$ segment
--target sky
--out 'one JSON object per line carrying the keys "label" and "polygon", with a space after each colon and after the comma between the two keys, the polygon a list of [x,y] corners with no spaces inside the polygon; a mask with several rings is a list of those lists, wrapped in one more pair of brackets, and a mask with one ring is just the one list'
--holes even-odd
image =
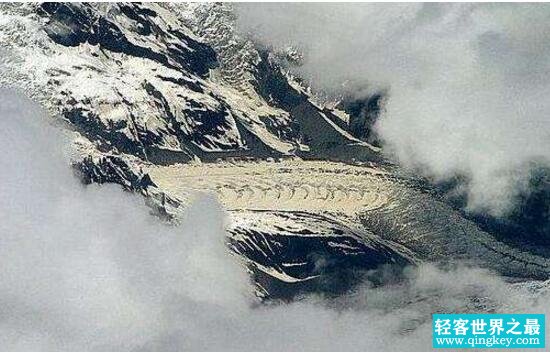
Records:
{"label": "sky", "polygon": [[306,79],[316,91],[331,95],[352,95],[359,99],[378,92],[386,92],[383,111],[375,127],[384,142],[385,151],[395,157],[401,164],[437,181],[444,181],[458,175],[467,181],[460,188],[467,197],[469,210],[490,213],[496,216],[505,215],[511,210],[518,195],[526,192],[532,165],[550,166],[550,63],[547,59],[550,53],[550,6],[546,4],[457,4],[417,3],[395,4],[315,4],[283,3],[261,4],[247,3],[235,5],[238,16],[237,26],[243,35],[276,50],[297,49],[303,53],[302,66],[293,68],[294,73]]}
{"label": "sky", "polygon": [[212,195],[205,194],[188,208],[179,226],[165,224],[151,213],[140,196],[125,192],[117,185],[82,185],[71,172],[67,159],[70,154],[69,136],[52,125],[53,119],[19,93],[0,89],[0,140],[4,149],[0,156],[0,302],[0,346],[4,350],[357,350],[425,350],[431,347],[431,311],[464,311],[473,308],[471,298],[481,298],[487,306],[503,312],[549,312],[550,292],[534,296],[528,289],[505,283],[502,278],[484,270],[459,266],[446,272],[428,264],[406,270],[406,280],[378,287],[366,282],[347,295],[334,299],[312,296],[293,303],[274,305],[258,305],[248,275],[239,260],[228,252],[225,246],[225,229],[227,214]]}

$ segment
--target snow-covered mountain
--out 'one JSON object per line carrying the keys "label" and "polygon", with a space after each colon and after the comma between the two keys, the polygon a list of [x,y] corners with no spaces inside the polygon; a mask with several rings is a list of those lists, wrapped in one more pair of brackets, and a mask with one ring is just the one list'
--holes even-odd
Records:
{"label": "snow-covered mountain", "polygon": [[[438,262],[469,261],[510,276],[546,279],[550,276],[550,262],[545,256],[531,253],[499,240],[447,203],[425,182],[407,174],[385,160],[368,131],[368,123],[375,118],[379,97],[374,97],[364,105],[342,104],[343,111],[322,104],[278,63],[277,54],[259,47],[236,32],[231,4],[122,4],[45,3],[41,4],[2,4],[0,19],[0,85],[19,89],[45,107],[59,121],[63,121],[74,140],[74,166],[85,183],[120,183],[125,189],[142,193],[153,209],[174,222],[199,190],[216,193],[231,215],[228,246],[242,258],[254,277],[258,295],[288,298],[302,291],[336,292],[347,289],[369,270],[432,261]],[[353,114],[356,109],[367,109],[369,114]]]}

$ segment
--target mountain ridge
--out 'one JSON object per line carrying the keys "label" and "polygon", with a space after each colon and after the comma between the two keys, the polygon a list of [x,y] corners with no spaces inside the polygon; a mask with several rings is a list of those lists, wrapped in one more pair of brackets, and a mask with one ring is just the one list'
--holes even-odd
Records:
{"label": "mountain ridge", "polygon": [[[175,222],[198,191],[215,193],[230,213],[228,247],[241,256],[254,276],[259,296],[289,298],[304,291],[336,292],[348,290],[366,273],[384,266],[403,268],[423,261],[438,262],[467,261],[513,277],[547,279],[550,272],[549,259],[501,242],[444,201],[432,187],[389,162],[371,141],[364,121],[352,119],[344,112],[320,103],[278,63],[274,54],[237,35],[230,4],[104,4],[46,3],[2,6],[0,84],[24,91],[67,125],[74,143],[73,166],[85,183],[118,183],[127,190],[142,193],[155,212]],[[377,101],[369,109],[379,109]]]}

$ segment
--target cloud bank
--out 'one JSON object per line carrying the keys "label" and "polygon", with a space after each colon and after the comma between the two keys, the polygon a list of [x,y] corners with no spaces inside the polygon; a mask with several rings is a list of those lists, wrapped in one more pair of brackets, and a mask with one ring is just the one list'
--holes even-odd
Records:
{"label": "cloud bank", "polygon": [[[46,124],[48,118],[32,103],[11,92],[0,91],[0,138],[3,148],[0,158],[0,306],[0,346],[4,350],[425,350],[431,347],[431,311],[478,311],[480,305],[500,311],[528,311],[549,313],[550,293],[535,295],[525,288],[516,287],[485,271],[462,267],[447,273],[427,265],[409,271],[404,281],[374,288],[367,282],[354,292],[337,299],[312,297],[290,304],[259,305],[243,266],[227,251],[224,244],[225,214],[215,199],[207,195],[189,207],[180,227],[167,226],[149,214],[141,198],[125,192],[113,185],[81,185],[70,173],[62,147],[65,139],[57,130]],[[471,298],[484,298],[475,303]]]}
{"label": "cloud bank", "polygon": [[419,169],[424,174],[441,181],[458,174],[467,178],[468,208],[479,211],[489,211],[495,215],[505,214],[513,205],[514,198],[526,189],[532,163],[550,166],[550,64],[547,59],[550,54],[550,6],[542,4],[410,4],[237,4],[238,26],[242,32],[267,45],[282,50],[290,45],[304,52],[303,66],[296,70],[319,90],[334,94],[343,93],[363,96],[383,90],[388,92],[383,113],[375,128],[385,142],[386,150],[394,154],[402,164]]}

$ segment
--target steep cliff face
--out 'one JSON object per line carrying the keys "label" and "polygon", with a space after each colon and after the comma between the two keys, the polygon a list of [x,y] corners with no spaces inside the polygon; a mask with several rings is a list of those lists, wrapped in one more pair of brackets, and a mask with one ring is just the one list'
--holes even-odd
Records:
{"label": "steep cliff face", "polygon": [[[165,9],[159,7],[154,10],[132,4],[97,5],[46,3],[35,8],[27,7],[28,14],[10,19],[15,22],[24,22],[27,30],[26,42],[14,49],[10,67],[33,84],[32,92],[42,98],[54,112],[63,116],[78,132],[96,143],[98,150],[129,154],[155,162],[188,161],[196,156],[211,152],[240,151],[249,148],[236,119],[241,111],[232,110],[230,102],[222,96],[227,93],[224,88],[206,80],[210,70],[217,65],[215,52],[209,46],[200,42]],[[41,46],[33,46],[31,40],[40,40]]]}
{"label": "steep cliff face", "polygon": [[75,156],[72,163],[85,183],[118,183],[129,191],[142,193],[153,209],[174,222],[197,191],[215,192],[230,214],[228,246],[242,257],[256,280],[258,295],[289,298],[303,291],[340,292],[352,287],[366,272],[386,266],[398,268],[425,260],[440,261],[455,256],[512,276],[546,278],[550,272],[549,260],[503,244],[444,202],[428,185],[385,162],[367,125],[375,120],[380,97],[367,102],[346,102],[341,111],[319,104],[300,83],[279,66],[274,54],[239,36],[234,29],[234,15],[229,4],[122,4],[45,3],[17,5],[3,3],[0,18],[0,85],[22,90],[63,122],[74,137]]}
{"label": "steep cliff face", "polygon": [[[331,124],[329,114],[313,104],[304,92],[293,87],[277,66],[270,61],[267,54],[259,54],[251,43],[236,37],[230,28],[232,24],[225,7],[220,5],[208,7],[209,16],[216,16],[201,23],[202,33],[212,31],[209,44],[198,39],[180,18],[187,11],[195,20],[204,16],[205,7],[190,9],[154,4],[77,4],[45,3],[20,7],[7,6],[4,11],[7,21],[3,26],[4,44],[7,54],[4,61],[9,74],[4,74],[1,81],[19,86],[24,81],[31,94],[41,99],[53,112],[62,116],[81,134],[94,142],[99,150],[129,154],[154,163],[184,162],[196,158],[207,161],[221,157],[249,156],[258,157],[295,155],[297,151],[308,151],[312,155],[322,155],[334,145],[360,143],[345,131]],[[318,143],[320,133],[327,140]],[[316,114],[318,119],[303,115]],[[20,42],[12,40],[16,35]]]}

